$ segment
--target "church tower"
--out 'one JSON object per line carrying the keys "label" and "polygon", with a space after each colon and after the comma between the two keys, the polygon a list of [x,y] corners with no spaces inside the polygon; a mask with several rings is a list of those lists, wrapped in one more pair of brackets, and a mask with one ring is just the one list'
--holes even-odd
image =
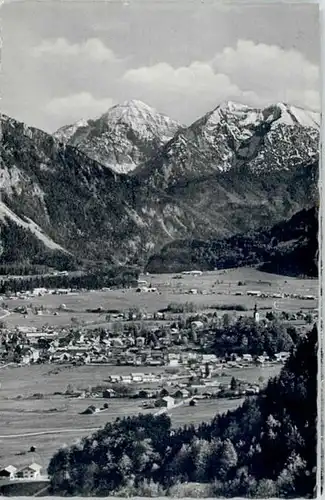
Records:
{"label": "church tower", "polygon": [[254,312],[254,319],[256,323],[258,323],[260,318],[259,317],[259,313],[257,309],[257,305],[255,303]]}

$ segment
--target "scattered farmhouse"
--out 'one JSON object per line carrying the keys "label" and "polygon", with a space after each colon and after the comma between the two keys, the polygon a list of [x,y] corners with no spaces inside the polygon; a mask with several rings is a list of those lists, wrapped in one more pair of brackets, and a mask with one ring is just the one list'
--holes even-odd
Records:
{"label": "scattered farmhouse", "polygon": [[9,465],[4,468],[0,470],[0,479],[14,479],[17,471],[17,469],[15,466]]}
{"label": "scattered farmhouse", "polygon": [[156,401],[155,406],[170,409],[168,408],[172,408],[175,404],[175,400],[173,397],[169,396],[166,396],[161,398]]}
{"label": "scattered farmhouse", "polygon": [[31,480],[35,479],[36,480],[41,478],[41,474],[42,466],[36,463],[31,464],[26,466],[18,470],[15,466],[10,465],[6,467],[0,471],[0,475],[1,479],[20,480],[25,480],[23,479]]}
{"label": "scattered farmhouse", "polygon": [[191,327],[195,329],[202,329],[204,327],[204,323],[203,322],[199,320],[196,320],[191,322]]}
{"label": "scattered farmhouse", "polygon": [[190,392],[186,389],[178,389],[173,395],[174,398],[177,399],[181,399],[179,398],[185,399],[189,397],[190,396]]}
{"label": "scattered farmhouse", "polygon": [[116,393],[113,389],[109,388],[103,391],[102,396],[104,398],[112,398],[116,397]]}
{"label": "scattered farmhouse", "polygon": [[290,355],[290,353],[288,352],[278,352],[280,353],[275,353],[275,357],[276,361],[281,362],[285,362],[288,358]]}
{"label": "scattered farmhouse", "polygon": [[16,474],[17,478],[30,479],[36,479],[40,477],[41,476],[41,472],[42,466],[36,463],[32,463],[31,465],[26,466],[19,470]]}

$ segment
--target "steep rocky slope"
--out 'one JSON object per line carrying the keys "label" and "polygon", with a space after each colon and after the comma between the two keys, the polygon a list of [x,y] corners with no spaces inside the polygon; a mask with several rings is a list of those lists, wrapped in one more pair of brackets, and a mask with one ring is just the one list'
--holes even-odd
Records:
{"label": "steep rocky slope", "polygon": [[81,120],[74,124],[60,128],[54,135],[60,141],[79,148],[90,157],[119,173],[127,173],[133,170],[140,163],[148,159],[158,148],[171,139],[180,127],[179,123],[153,109],[140,101],[132,100],[111,108],[97,120]]}

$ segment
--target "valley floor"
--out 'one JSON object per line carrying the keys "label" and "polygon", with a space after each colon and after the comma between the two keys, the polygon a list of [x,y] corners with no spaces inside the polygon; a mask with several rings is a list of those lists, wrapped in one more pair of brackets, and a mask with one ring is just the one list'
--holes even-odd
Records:
{"label": "valley floor", "polygon": [[[118,417],[158,411],[155,409],[143,409],[139,400],[125,399],[86,399],[70,398],[62,394],[53,396],[55,392],[65,393],[68,383],[80,388],[103,384],[111,374],[126,374],[140,372],[162,373],[166,367],[120,366],[75,366],[63,365],[58,367],[48,364],[17,367],[3,364],[0,370],[0,404],[1,408],[0,423],[0,461],[3,466],[12,464],[19,468],[36,461],[46,470],[50,459],[58,448],[69,445]],[[199,310],[205,310],[218,306],[223,306],[222,314],[233,304],[245,306],[246,311],[234,312],[238,315],[251,314],[256,302],[264,318],[267,311],[281,310],[295,312],[301,310],[314,311],[317,306],[317,300],[306,300],[299,298],[284,298],[276,299],[271,295],[280,293],[284,295],[318,295],[318,280],[303,280],[262,273],[253,269],[238,269],[234,270],[208,272],[200,276],[153,275],[140,277],[157,289],[157,293],[146,293],[133,290],[114,290],[77,293],[64,296],[47,295],[27,300],[35,306],[43,305],[49,312],[42,315],[30,315],[26,317],[11,310],[17,306],[26,304],[26,300],[10,298],[4,301],[11,312],[3,319],[10,329],[21,325],[42,328],[46,325],[71,326],[71,315],[84,320],[83,327],[110,326],[101,313],[85,313],[86,309],[102,307],[124,311],[136,306],[150,312],[155,312],[166,307],[171,303],[184,304],[191,301]],[[243,398],[202,400],[192,407],[185,403],[168,411],[174,426],[212,420],[215,414],[225,412],[240,405]],[[276,365],[226,369],[222,375],[222,383],[229,384],[232,376],[253,383],[260,379],[266,380],[280,372],[281,364]],[[79,414],[90,405],[101,406],[108,401],[108,408],[104,411],[90,415]],[[247,296],[248,290],[259,290],[266,294],[266,298]],[[69,310],[58,315],[53,314],[63,301]],[[40,399],[31,399],[32,394],[40,393],[44,396]],[[198,293],[188,294],[191,289],[196,289]],[[29,450],[32,446],[36,448],[32,454]],[[300,327],[305,328],[305,323],[301,322]]]}

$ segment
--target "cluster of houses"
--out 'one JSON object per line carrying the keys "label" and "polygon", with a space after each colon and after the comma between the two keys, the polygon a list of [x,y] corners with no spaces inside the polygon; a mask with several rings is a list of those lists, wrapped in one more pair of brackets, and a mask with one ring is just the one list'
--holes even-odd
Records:
{"label": "cluster of houses", "polygon": [[[13,331],[2,329],[2,337],[0,341],[0,361],[25,364],[40,363],[99,364],[158,367],[166,366],[173,367],[196,367],[197,372],[205,373],[207,360],[198,352],[204,350],[208,352],[215,339],[214,328],[223,325],[223,314],[219,315],[216,311],[180,314],[171,312],[166,308],[165,312],[145,313],[136,309],[118,313],[109,314],[110,327],[86,331],[84,327],[76,326],[69,328],[42,327],[41,331],[33,327],[18,327]],[[248,353],[241,356],[234,356],[230,353],[223,359],[211,358],[208,362],[214,366],[227,363],[241,365],[252,363],[262,364],[271,361],[265,356],[252,357]],[[289,319],[307,319],[307,313],[300,311],[291,315]],[[284,362],[287,353],[277,353],[274,361]],[[254,314],[255,321],[269,322],[267,318],[260,320],[259,313],[255,307]],[[23,315],[26,311],[26,306],[17,306]],[[246,294],[256,295],[261,292],[252,290]],[[39,289],[33,292],[41,294],[49,291]],[[148,283],[144,279],[138,283],[143,286]],[[284,313],[273,312],[272,315],[279,315]],[[154,320],[143,323],[143,319]]]}
{"label": "cluster of houses", "polygon": [[73,293],[79,293],[82,291],[79,289],[64,288],[54,289],[50,289],[41,287],[43,288],[35,288],[32,290],[27,290],[20,292],[18,291],[13,294],[9,293],[4,296],[0,296],[0,300],[8,299],[13,300],[21,299],[22,300],[26,299],[27,300],[32,298],[39,297],[46,295],[67,295]]}
{"label": "cluster of houses", "polygon": [[32,463],[29,465],[27,465],[19,469],[13,465],[9,465],[4,467],[0,470],[0,485],[2,481],[14,480],[40,480],[44,478],[41,473],[42,469],[42,466],[36,463]]}
{"label": "cluster of houses", "polygon": [[[219,358],[212,354],[202,354],[200,350],[213,341],[213,335],[206,326],[206,317],[201,320],[190,320],[186,333],[181,332],[179,328],[170,326],[163,331],[155,327],[144,335],[128,331],[113,333],[106,330],[82,332],[78,330],[70,330],[62,329],[59,333],[52,330],[40,332],[33,328],[21,327],[12,332],[4,332],[0,343],[0,361],[5,362],[14,362],[22,364],[42,363],[99,364],[158,367],[160,366],[180,368],[195,367],[198,372],[206,372],[206,362],[216,368],[221,365],[235,363],[244,365],[252,363],[259,364],[270,361],[266,356],[253,357],[248,353],[241,356],[237,356],[230,354],[224,358]],[[274,361],[283,361],[287,353],[277,353]],[[130,380],[125,376],[126,383]]]}
{"label": "cluster of houses", "polygon": [[[91,397],[93,399],[97,397],[107,399],[122,398],[141,399],[141,408],[169,408],[177,404],[189,403],[193,400],[197,401],[205,399],[228,397],[242,397],[248,395],[255,395],[259,393],[260,387],[258,384],[236,380],[235,388],[231,383],[225,383],[214,381],[210,383],[197,379],[197,383],[169,383],[161,388],[135,388],[127,393],[118,391],[119,389],[106,388],[100,393],[93,393],[88,395],[86,391],[76,392],[73,396],[83,398]],[[103,411],[110,406],[106,403],[103,408],[99,409],[94,406],[89,408],[83,413],[88,414],[92,408],[91,414]]]}
{"label": "cluster of houses", "polygon": [[[140,406],[145,409],[162,408],[167,408],[195,400],[195,402],[205,399],[228,397],[242,397],[248,395],[255,395],[259,393],[260,389],[259,384],[240,381],[236,381],[236,387],[232,387],[231,383],[214,382],[209,384],[199,380],[195,383],[188,384],[182,383],[174,384],[170,383],[161,388],[135,388],[128,393],[122,392],[117,389],[107,388],[98,393],[83,391],[76,391],[70,394],[69,397],[77,397],[83,399],[89,398],[93,399],[97,398],[102,399],[128,398],[141,400]],[[106,410],[110,405],[106,402],[102,408],[97,408],[93,405],[89,406],[82,414],[91,414]]]}

